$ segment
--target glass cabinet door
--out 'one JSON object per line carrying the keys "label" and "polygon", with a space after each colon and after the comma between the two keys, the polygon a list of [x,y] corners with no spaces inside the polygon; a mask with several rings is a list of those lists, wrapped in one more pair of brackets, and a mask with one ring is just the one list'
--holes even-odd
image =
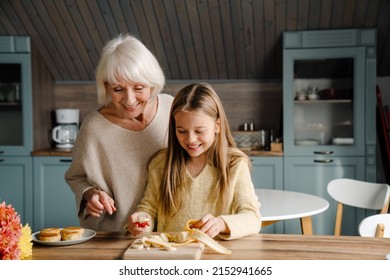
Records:
{"label": "glass cabinet door", "polygon": [[0,66],[0,109],[1,107],[0,116],[0,127],[2,128],[2,132],[0,135],[0,145],[4,146],[11,145],[23,145],[22,118],[22,109],[20,96],[21,74],[21,64],[1,63]]}
{"label": "glass cabinet door", "polygon": [[31,85],[31,63],[29,54],[17,54],[13,53],[7,54],[0,54],[0,155],[29,155],[32,149],[32,108]]}
{"label": "glass cabinet door", "polygon": [[284,79],[285,137],[285,155],[330,155],[364,155],[364,85],[364,48],[355,48],[288,50],[284,50]]}

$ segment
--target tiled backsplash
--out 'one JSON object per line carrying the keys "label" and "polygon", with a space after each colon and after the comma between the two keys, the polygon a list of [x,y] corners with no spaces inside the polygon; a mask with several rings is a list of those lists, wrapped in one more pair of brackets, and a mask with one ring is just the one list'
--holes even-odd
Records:
{"label": "tiled backsplash", "polygon": [[261,133],[261,131],[233,131],[232,133],[237,146],[240,148],[250,148],[256,146],[262,146]]}

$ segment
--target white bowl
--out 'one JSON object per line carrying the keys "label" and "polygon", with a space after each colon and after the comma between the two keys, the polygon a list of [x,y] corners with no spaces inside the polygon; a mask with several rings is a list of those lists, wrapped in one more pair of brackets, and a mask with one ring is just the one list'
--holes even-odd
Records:
{"label": "white bowl", "polygon": [[320,144],[320,141],[315,139],[305,139],[301,140],[295,140],[295,145],[298,146],[316,146]]}

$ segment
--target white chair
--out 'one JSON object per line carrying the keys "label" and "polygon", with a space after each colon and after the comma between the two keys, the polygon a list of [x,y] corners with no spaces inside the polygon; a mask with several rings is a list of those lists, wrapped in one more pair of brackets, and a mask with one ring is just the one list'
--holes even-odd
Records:
{"label": "white chair", "polygon": [[387,213],[389,206],[390,187],[387,184],[373,183],[351,179],[342,178],[333,180],[328,184],[327,189],[330,196],[337,201],[337,208],[334,234],[338,236],[341,232],[343,209],[344,204],[354,207],[373,210],[380,210],[381,215]]}
{"label": "white chair", "polygon": [[359,226],[359,233],[361,236],[368,237],[390,237],[390,214],[378,214],[376,215],[370,216],[362,220]]}

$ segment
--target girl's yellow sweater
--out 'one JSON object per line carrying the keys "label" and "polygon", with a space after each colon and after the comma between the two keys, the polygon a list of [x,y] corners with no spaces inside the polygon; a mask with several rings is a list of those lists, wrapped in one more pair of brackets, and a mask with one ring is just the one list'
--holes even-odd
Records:
{"label": "girl's yellow sweater", "polygon": [[234,239],[259,232],[261,227],[260,212],[260,204],[254,190],[249,168],[244,158],[234,166],[231,173],[228,203],[218,208],[218,204],[212,200],[212,190],[216,183],[216,169],[209,165],[206,165],[199,175],[194,178],[187,172],[185,180],[186,180],[187,189],[183,192],[181,207],[173,217],[162,217],[162,214],[158,212],[158,195],[163,171],[166,160],[166,153],[162,152],[150,162],[148,169],[148,184],[143,198],[137,208],[137,211],[141,211],[149,213],[153,218],[153,227],[157,222],[157,232],[174,232],[183,231],[187,221],[191,219],[200,219],[204,214],[209,213],[215,216],[220,216],[226,223],[230,230],[230,234],[219,234],[222,239]]}

